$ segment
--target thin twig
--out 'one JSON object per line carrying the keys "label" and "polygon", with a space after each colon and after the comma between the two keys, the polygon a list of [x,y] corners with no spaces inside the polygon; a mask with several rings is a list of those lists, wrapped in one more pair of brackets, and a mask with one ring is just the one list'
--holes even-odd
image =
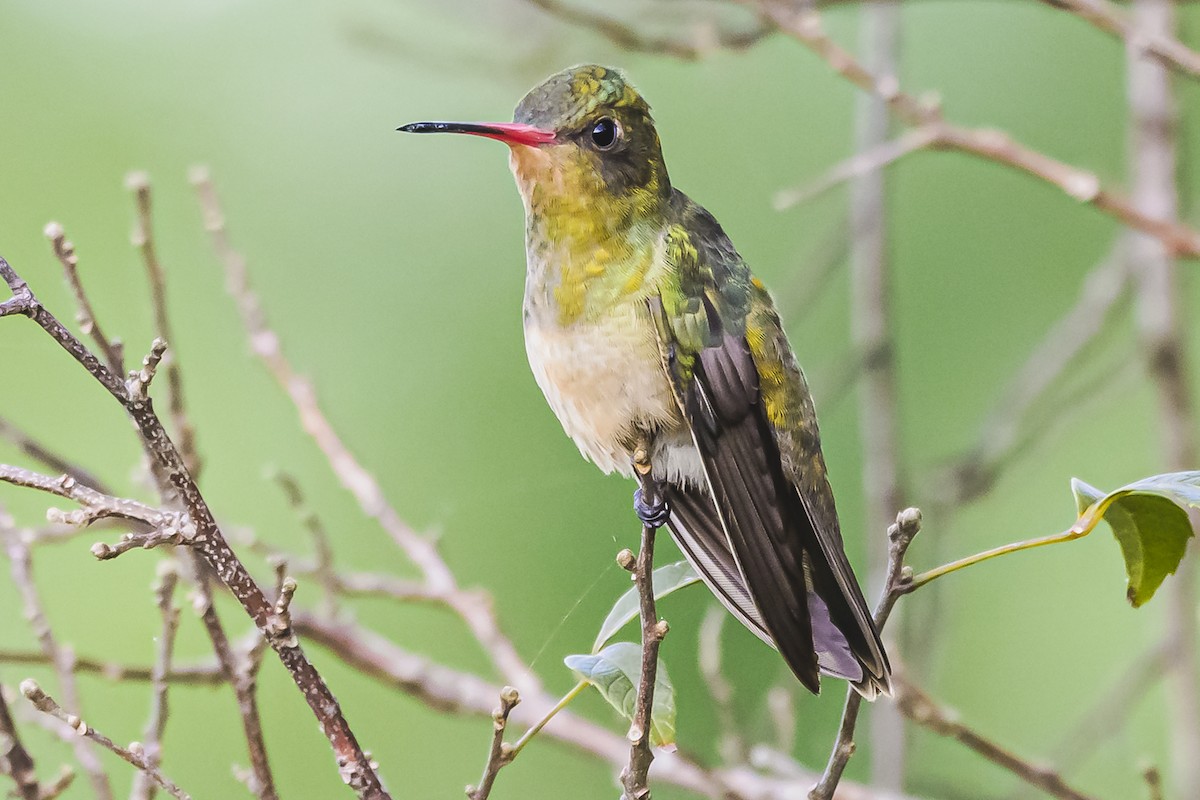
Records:
{"label": "thin twig", "polygon": [[[155,335],[167,342],[176,343],[167,304],[165,272],[158,257],[153,237],[151,191],[148,175],[143,172],[134,172],[126,177],[126,187],[134,193],[137,221],[131,238],[134,245],[140,251],[146,270],[151,293]],[[181,369],[179,363],[177,345],[173,347],[166,360],[168,410],[180,452],[191,474],[198,478],[200,466],[195,439],[195,430],[187,414]]]}
{"label": "thin twig", "polygon": [[54,254],[63,267],[65,277],[75,299],[77,307],[76,319],[84,336],[90,336],[103,356],[109,369],[117,374],[123,374],[125,370],[122,343],[105,335],[99,324],[89,297],[83,286],[78,271],[78,259],[72,242],[66,238],[62,225],[56,222],[46,224],[44,235],[50,240]]}
{"label": "thin twig", "polygon": [[1153,765],[1148,765],[1142,771],[1142,776],[1147,786],[1147,800],[1164,800],[1164,793],[1162,783],[1161,775],[1157,767]]}
{"label": "thin twig", "polygon": [[151,400],[140,398],[119,376],[106,367],[40,303],[27,284],[4,259],[0,258],[0,274],[14,295],[0,304],[0,317],[22,314],[32,319],[84,367],[126,410],[147,446],[157,468],[175,488],[197,531],[188,544],[226,585],[274,649],[313,712],[336,755],[339,771],[344,781],[364,800],[381,800],[388,797],[373,766],[360,747],[337,702],[317,670],[306,657],[297,639],[288,627],[283,626],[271,603],[229,546],[208,505],[155,412]]}
{"label": "thin twig", "polygon": [[75,777],[75,772],[70,768],[64,765],[60,769],[58,776],[48,784],[43,785],[39,800],[55,800],[64,793],[73,784]]}
{"label": "thin twig", "polygon": [[1022,758],[957,720],[955,713],[938,705],[922,690],[899,674],[894,677],[897,692],[896,701],[905,716],[917,724],[940,735],[955,739],[983,757],[1060,800],[1096,800],[1067,784],[1060,774],[1047,766],[1036,764]]}
{"label": "thin twig", "polygon": [[101,560],[108,560],[136,548],[148,549],[165,544],[176,545],[191,541],[196,531],[186,514],[163,511],[134,500],[105,495],[77,482],[71,475],[51,477],[6,464],[0,464],[0,481],[53,494],[73,501],[81,505],[80,509],[68,512],[51,508],[46,515],[51,521],[77,527],[87,526],[100,519],[117,519],[140,523],[147,529],[125,533],[116,544],[96,543],[91,550],[94,556]]}
{"label": "thin twig", "polygon": [[837,73],[861,89],[882,98],[893,115],[906,124],[918,128],[925,127],[934,132],[929,148],[962,152],[1024,172],[1056,187],[1078,202],[1091,205],[1127,226],[1157,238],[1175,257],[1200,258],[1200,232],[1170,216],[1146,212],[1124,195],[1104,185],[1094,172],[1078,168],[1019,143],[1006,133],[982,128],[971,128],[943,121],[938,102],[923,100],[902,90],[894,78],[875,75],[825,33],[815,7],[785,3],[780,0],[741,0],[756,8],[784,32],[811,50]]}
{"label": "thin twig", "polygon": [[216,610],[207,577],[202,573],[197,576],[193,605],[197,610],[211,643],[223,676],[233,689],[251,764],[250,789],[259,800],[279,800],[267,752],[257,701],[256,681],[247,659],[240,658],[231,645]]}
{"label": "thin twig", "polygon": [[[153,667],[149,665],[134,665],[77,656],[71,665],[77,674],[95,675],[111,682],[149,682],[152,678]],[[225,677],[218,664],[213,663],[174,665],[165,676],[168,684],[180,684],[214,686],[225,682]],[[0,649],[0,664],[39,665],[52,665],[52,660],[43,653],[36,651]]]}
{"label": "thin twig", "polygon": [[937,126],[921,126],[910,130],[891,140],[875,142],[834,166],[817,178],[802,186],[778,191],[772,200],[776,210],[784,211],[806,203],[844,183],[869,177],[908,155],[917,151],[931,148],[936,143],[939,131]]}
{"label": "thin twig", "polygon": [[761,23],[748,30],[726,30],[713,23],[699,27],[689,39],[648,35],[616,18],[591,11],[581,6],[557,0],[526,0],[531,4],[563,22],[594,32],[625,50],[666,55],[685,61],[698,60],[721,50],[739,51],[748,49],[775,31],[773,26]]}
{"label": "thin twig", "polygon": [[1200,55],[1166,32],[1146,29],[1138,26],[1136,12],[1132,17],[1119,7],[1107,0],[1040,0],[1047,5],[1072,13],[1082,18],[1097,28],[1121,40],[1135,53],[1149,55],[1177,72],[1194,78],[1200,76]]}
{"label": "thin twig", "polygon": [[[177,567],[172,559],[160,562],[158,581],[155,588],[156,604],[162,618],[162,625],[158,641],[158,648],[151,676],[152,692],[151,712],[144,731],[142,746],[143,756],[147,764],[158,768],[162,759],[162,739],[169,713],[168,698],[168,675],[170,671],[176,634],[180,618],[180,612],[173,599],[178,577]],[[156,784],[145,772],[140,772],[135,777],[131,800],[153,800],[156,793]]]}
{"label": "thin twig", "polygon": [[[882,631],[899,597],[903,595],[911,572],[903,564],[908,547],[921,528],[921,512],[915,508],[908,508],[897,514],[895,523],[888,528],[889,555],[886,579],[873,616],[876,629]],[[830,800],[834,798],[844,771],[855,750],[854,734],[863,696],[849,686],[838,733],[823,775],[808,794],[808,800]]]}
{"label": "thin twig", "polygon": [[190,800],[190,796],[162,774],[155,764],[150,762],[139,748],[126,748],[116,745],[111,739],[95,730],[77,715],[64,710],[51,696],[45,693],[35,681],[27,679],[21,683],[21,692],[38,710],[63,722],[77,734],[98,744],[127,762],[156,782],[164,790],[179,800]]}
{"label": "thin twig", "polygon": [[56,453],[48,447],[30,436],[6,419],[0,417],[0,437],[10,442],[26,455],[34,459],[54,471],[70,475],[78,481],[104,494],[114,494],[104,482],[90,471]]}
{"label": "thin twig", "polygon": [[497,773],[511,758],[504,741],[509,716],[513,709],[521,700],[518,691],[510,686],[504,686],[499,693],[500,703],[493,713],[493,733],[488,757],[478,786],[467,786],[465,795],[472,800],[486,800],[490,795]]}
{"label": "thin twig", "polygon": [[274,473],[275,482],[281,487],[290,506],[312,538],[315,552],[315,564],[311,572],[317,579],[323,590],[322,612],[327,616],[334,616],[337,611],[337,598],[339,587],[339,581],[333,570],[333,552],[328,533],[320,517],[308,504],[299,483],[292,474],[282,471]]}
{"label": "thin twig", "polygon": [[[45,614],[33,577],[30,549],[22,534],[4,521],[0,526],[0,536],[4,537],[8,557],[10,561],[12,578],[21,596],[24,616],[32,629],[46,658],[53,667],[67,706],[78,714],[81,708],[73,666],[74,657],[70,649],[59,644]],[[100,800],[112,800],[113,796],[110,782],[96,754],[81,741],[72,742],[76,757],[87,776],[94,792]]]}
{"label": "thin twig", "polygon": [[16,784],[17,795],[23,800],[39,800],[41,793],[33,760],[23,745],[9,709],[4,687],[0,684],[0,772],[9,775]]}

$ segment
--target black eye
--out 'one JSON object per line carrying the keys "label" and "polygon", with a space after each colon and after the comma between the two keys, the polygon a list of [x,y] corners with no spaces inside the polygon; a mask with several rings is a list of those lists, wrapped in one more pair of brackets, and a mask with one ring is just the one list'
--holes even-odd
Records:
{"label": "black eye", "polygon": [[608,150],[615,144],[619,136],[619,128],[617,122],[611,118],[606,117],[598,120],[593,126],[590,133],[592,141],[597,148],[601,150]]}

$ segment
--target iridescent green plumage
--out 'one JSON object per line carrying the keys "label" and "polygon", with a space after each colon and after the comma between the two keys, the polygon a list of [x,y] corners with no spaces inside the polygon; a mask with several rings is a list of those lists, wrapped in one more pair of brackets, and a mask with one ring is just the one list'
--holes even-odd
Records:
{"label": "iridescent green plumage", "polygon": [[652,476],[665,485],[671,533],[715,594],[751,630],[778,648],[802,683],[817,692],[819,671],[848,679],[868,698],[889,688],[887,659],[845,555],[810,394],[766,289],[753,276],[714,217],[671,185],[648,105],[615,69],[585,65],[553,75],[520,101],[512,124],[415,123],[407,131],[457,130],[502,139],[511,145],[511,165],[526,208],[527,277],[524,309],[527,352],[533,372],[553,411],[584,454],[602,469],[630,475],[633,447],[647,435],[652,438]]}

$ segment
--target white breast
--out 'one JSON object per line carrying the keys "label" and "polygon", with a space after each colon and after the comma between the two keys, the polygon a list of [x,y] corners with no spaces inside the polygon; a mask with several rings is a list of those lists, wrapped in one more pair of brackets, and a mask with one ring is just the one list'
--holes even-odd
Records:
{"label": "white breast", "polygon": [[655,430],[666,434],[656,443],[655,472],[662,477],[699,478],[700,463],[685,429],[661,363],[655,333],[642,300],[632,300],[613,309],[599,321],[582,321],[566,326],[532,316],[526,316],[525,337],[528,359],[538,384],[567,434],[574,440],[581,452],[604,472],[631,475],[630,445],[639,430]]}

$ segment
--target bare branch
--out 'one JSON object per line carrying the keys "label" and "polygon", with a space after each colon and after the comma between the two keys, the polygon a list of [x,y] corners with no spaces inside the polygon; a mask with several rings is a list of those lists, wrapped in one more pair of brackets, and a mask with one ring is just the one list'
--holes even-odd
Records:
{"label": "bare branch", "polygon": [[[151,293],[155,335],[166,342],[175,342],[167,304],[165,272],[158,257],[153,237],[151,191],[148,174],[136,171],[126,177],[126,185],[134,194],[137,216],[137,220],[131,239],[140,252],[145,266]],[[173,348],[166,360],[168,410],[180,452],[191,474],[198,477],[200,464],[195,441],[195,430],[186,412],[182,376],[177,350]]]}
{"label": "bare branch", "polygon": [[37,778],[33,760],[22,744],[6,700],[4,687],[0,684],[0,773],[9,775],[16,784],[17,795],[23,800],[40,800],[41,790]]}
{"label": "bare branch", "polygon": [[8,285],[14,296],[0,305],[0,317],[20,313],[31,318],[83,366],[121,404],[135,424],[155,464],[168,483],[175,488],[197,531],[188,544],[227,586],[278,655],[319,722],[335,754],[342,779],[365,800],[379,800],[388,797],[373,766],[360,747],[331,691],[308,659],[289,628],[280,629],[280,620],[267,598],[231,548],[177,450],[154,411],[152,401],[132,396],[122,378],[107,368],[43,306],[6,261],[0,258],[0,276]]}
{"label": "bare branch", "polygon": [[478,786],[467,786],[466,794],[470,800],[485,800],[489,797],[498,771],[511,760],[511,752],[503,742],[509,716],[513,709],[521,700],[518,691],[510,686],[505,686],[499,691],[500,703],[493,713],[493,735],[486,764]]}
{"label": "bare branch", "polygon": [[829,39],[822,27],[819,13],[814,8],[782,3],[778,0],[743,0],[757,8],[784,32],[804,45],[825,61],[835,72],[863,90],[881,98],[896,117],[908,125],[936,132],[928,148],[959,151],[1024,172],[1058,188],[1074,200],[1091,205],[1129,227],[1156,238],[1176,257],[1200,258],[1200,232],[1170,217],[1146,212],[1120,193],[1104,186],[1096,174],[1055,159],[1020,143],[1002,131],[969,128],[943,121],[937,103],[923,101],[903,91],[893,77],[875,75],[854,58],[852,54]]}
{"label": "bare branch", "polygon": [[323,589],[323,600],[322,611],[327,616],[334,616],[337,611],[337,596],[339,589],[339,581],[333,570],[333,552],[329,537],[324,525],[320,518],[308,504],[299,484],[295,477],[286,472],[277,472],[274,477],[284,493],[289,504],[312,538],[316,555],[314,567],[311,572],[317,578]]}
{"label": "bare branch", "polygon": [[697,28],[691,37],[683,39],[647,35],[616,18],[591,11],[583,7],[558,0],[526,0],[531,4],[560,20],[574,26],[594,32],[625,50],[665,55],[687,61],[702,59],[720,50],[740,51],[748,49],[775,31],[774,26],[762,23],[747,30],[726,30],[713,23]]}
{"label": "bare branch", "polygon": [[85,336],[90,336],[105,359],[108,368],[116,374],[122,374],[124,370],[123,350],[119,341],[111,339],[104,334],[97,319],[90,300],[82,284],[78,271],[78,259],[72,242],[66,239],[63,227],[58,222],[51,222],[46,226],[44,233],[51,243],[54,254],[60,261],[68,284],[75,298],[77,306],[76,320]]}
{"label": "bare branch", "polygon": [[105,748],[130,764],[153,780],[162,788],[178,800],[190,800],[190,796],[162,774],[160,770],[146,758],[139,744],[135,742],[128,749],[116,745],[111,739],[95,730],[77,715],[66,711],[33,680],[24,680],[21,685],[22,694],[40,711],[61,721],[81,737],[89,739]]}
{"label": "bare branch", "polygon": [[1034,786],[1061,800],[1096,800],[1068,785],[1058,773],[1047,766],[1035,764],[1020,757],[966,725],[958,721],[954,713],[938,705],[919,688],[900,675],[895,675],[895,683],[897,691],[896,701],[905,716],[917,724],[943,736],[955,739],[993,763],[1005,769]]}
{"label": "bare branch", "polygon": [[[11,565],[11,574],[22,600],[24,615],[38,641],[44,656],[53,667],[68,707],[79,714],[81,707],[73,667],[74,656],[70,649],[59,644],[46,617],[33,577],[31,554],[22,534],[11,527],[10,520],[0,520],[0,535],[4,538]],[[81,741],[72,742],[76,757],[86,773],[96,796],[102,800],[112,800],[113,796],[110,782],[94,752]]]}
{"label": "bare branch", "polygon": [[[143,736],[143,756],[147,764],[157,768],[161,763],[161,743],[168,716],[168,679],[180,617],[179,609],[173,602],[174,592],[179,577],[174,560],[160,561],[158,581],[155,589],[156,603],[162,618],[162,626],[158,640],[158,651],[151,675],[152,691],[152,706]],[[156,793],[156,784],[146,772],[139,772],[135,777],[133,789],[131,796],[132,800],[153,800]]]}
{"label": "bare branch", "polygon": [[60,770],[58,777],[48,784],[43,786],[38,800],[54,800],[64,793],[74,782],[75,774],[73,770],[66,766],[62,766]]}
{"label": "bare branch", "polygon": [[839,163],[811,182],[797,188],[781,190],[774,195],[773,203],[776,210],[783,211],[807,203],[841,184],[871,176],[912,153],[933,147],[937,142],[939,129],[933,125],[914,128],[891,140],[875,143]]}
{"label": "bare branch", "polygon": [[1200,76],[1200,55],[1167,33],[1139,28],[1133,18],[1116,5],[1106,0],[1040,0],[1045,4],[1077,15],[1101,30],[1121,40],[1134,53],[1148,55],[1158,60],[1164,65],[1180,73],[1194,78]]}
{"label": "bare branch", "polygon": [[223,677],[233,688],[251,764],[250,789],[259,800],[278,800],[266,748],[257,701],[256,680],[248,659],[239,658],[230,644],[224,628],[216,611],[207,577],[201,573],[197,578],[193,603],[212,644]]}
{"label": "bare branch", "polygon": [[33,438],[4,418],[0,417],[0,438],[8,440],[23,453],[54,471],[70,475],[80,482],[102,493],[113,494],[107,485],[91,472],[56,453],[46,446]]}
{"label": "bare branch", "polygon": [[[911,571],[904,566],[905,555],[914,537],[919,533],[921,525],[921,512],[915,508],[908,508],[898,513],[895,523],[888,528],[889,554],[887,574],[873,617],[876,628],[882,631],[899,597],[903,595]],[[831,800],[835,795],[845,768],[855,751],[854,733],[863,696],[849,686],[838,734],[824,773],[808,795],[808,800]]]}

